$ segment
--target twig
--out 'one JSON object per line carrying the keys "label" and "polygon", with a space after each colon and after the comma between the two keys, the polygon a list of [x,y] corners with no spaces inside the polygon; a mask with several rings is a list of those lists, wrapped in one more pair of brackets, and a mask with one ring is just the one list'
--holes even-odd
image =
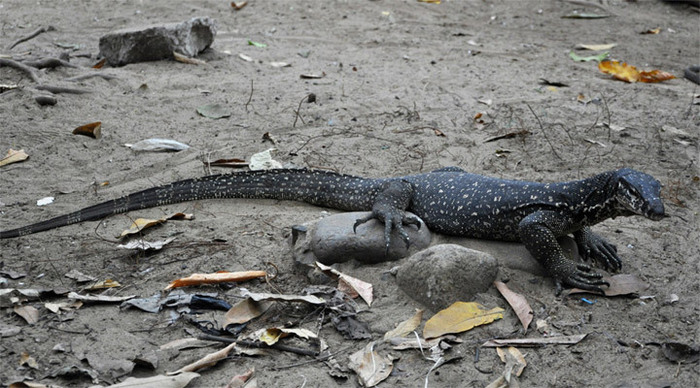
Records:
{"label": "twig", "polygon": [[254,81],[255,80],[251,79],[251,89],[250,93],[249,98],[245,105],[246,112],[248,112],[248,107],[250,103],[252,100],[254,89]]}
{"label": "twig", "polygon": [[74,68],[79,67],[66,61],[56,58],[46,58],[41,60],[29,61],[24,61],[23,63],[29,66],[40,69],[47,68],[54,68],[62,66]]}
{"label": "twig", "polygon": [[65,79],[65,81],[72,82],[77,82],[85,80],[90,78],[99,77],[105,79],[105,80],[109,80],[118,78],[117,76],[108,74],[98,73],[100,72],[96,72],[94,73],[90,73],[69,78]]}
{"label": "twig", "polygon": [[35,83],[40,83],[39,77],[34,70],[30,67],[22,63],[15,61],[11,59],[4,58],[0,58],[0,66],[12,67],[19,70],[23,71],[29,75]]}
{"label": "twig", "polygon": [[236,344],[244,347],[265,349],[269,348],[292,353],[314,357],[318,356],[318,351],[306,349],[304,349],[278,343],[272,345],[268,345],[262,342],[243,340],[238,340],[231,338],[203,334],[197,337],[198,339],[222,342],[227,343],[236,343]]}
{"label": "twig", "polygon": [[558,154],[553,145],[549,139],[542,123],[537,115],[534,111],[529,104],[525,103],[536,119],[541,129],[546,140],[550,146],[551,149],[554,154],[558,159],[563,160],[563,158]]}
{"label": "twig", "polygon": [[55,27],[51,26],[45,26],[37,29],[33,31],[33,32],[26,36],[17,40],[9,46],[8,45],[8,50],[10,50],[19,44],[34,38],[42,33],[50,31],[56,31]]}
{"label": "twig", "polygon": [[92,91],[83,89],[77,89],[57,86],[47,85],[38,85],[34,87],[39,90],[43,90],[48,91],[52,93],[58,94],[62,93],[75,94],[81,94],[92,93]]}
{"label": "twig", "polygon": [[309,94],[305,96],[304,96],[299,103],[297,110],[295,112],[295,119],[293,124],[293,128],[295,128],[296,124],[298,119],[301,119],[302,123],[306,124],[303,118],[301,117],[299,112],[301,108],[302,103],[313,95],[314,94]]}
{"label": "twig", "polygon": [[322,362],[327,360],[337,355],[346,352],[353,346],[349,346],[344,348],[333,353],[317,357],[312,360],[308,360],[300,362],[282,366],[276,367],[274,366],[268,369],[272,370],[282,370],[305,365],[317,362]]}

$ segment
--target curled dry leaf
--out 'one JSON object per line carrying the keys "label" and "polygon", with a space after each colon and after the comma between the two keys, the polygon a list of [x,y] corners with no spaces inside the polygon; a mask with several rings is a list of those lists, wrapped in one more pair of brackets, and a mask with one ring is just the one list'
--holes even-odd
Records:
{"label": "curled dry leaf", "polygon": [[480,346],[485,347],[496,347],[507,346],[528,347],[532,347],[550,345],[573,345],[578,343],[584,339],[588,334],[581,334],[579,335],[563,336],[540,338],[503,339],[492,339],[487,341]]}
{"label": "curled dry leaf", "polygon": [[39,318],[39,311],[35,308],[31,306],[14,306],[13,311],[18,315],[24,319],[30,326],[38,322]]}
{"label": "curled dry leaf", "polygon": [[239,58],[247,62],[253,62],[254,60],[253,58],[247,55],[241,53],[237,56],[239,56]]}
{"label": "curled dry leaf", "polygon": [[259,293],[254,293],[244,290],[243,295],[241,296],[248,297],[257,302],[262,301],[278,301],[299,302],[303,302],[313,304],[323,304],[326,302],[324,300],[318,297],[311,295],[301,296],[303,295],[287,295],[281,294]]}
{"label": "curled dry leaf", "polygon": [[166,375],[174,375],[185,372],[193,372],[200,369],[214,365],[221,360],[226,358],[231,351],[236,347],[236,342],[230,344],[224,348],[216,352],[209,354],[202,358],[175,371],[171,372],[167,372]]}
{"label": "curled dry leaf", "polygon": [[247,298],[237,303],[228,310],[221,322],[220,326],[224,329],[230,325],[235,324],[242,324],[247,322],[264,314],[271,305],[270,303],[264,302],[256,302],[249,298]]}
{"label": "curled dry leaf", "polygon": [[28,352],[22,352],[20,358],[20,365],[25,365],[33,369],[39,369],[39,365],[34,357],[30,356]]}
{"label": "curled dry leaf", "polygon": [[242,159],[234,158],[232,159],[219,159],[212,162],[203,162],[207,165],[217,167],[228,167],[239,168],[248,167],[249,163]]}
{"label": "curled dry leaf", "polygon": [[226,386],[225,388],[243,388],[246,384],[247,381],[251,378],[255,371],[255,370],[256,369],[252,368],[251,369],[247,371],[243,374],[234,376],[229,382]]}
{"label": "curled dry leaf", "polygon": [[170,376],[160,375],[144,378],[129,377],[120,383],[108,386],[107,388],[184,388],[195,378],[200,376],[199,374],[192,372],[184,372],[176,376]]}
{"label": "curled dry leaf", "polygon": [[179,53],[175,52],[173,52],[173,56],[176,61],[187,64],[200,65],[204,65],[208,63],[206,61],[194,58],[188,57]]}
{"label": "curled dry leaf", "polygon": [[495,281],[494,284],[501,294],[513,309],[520,321],[526,333],[535,314],[526,299],[523,295],[516,293],[509,289],[505,283],[499,281]]}
{"label": "curled dry leaf", "polygon": [[313,338],[317,338],[316,334],[307,329],[301,328],[295,328],[273,327],[274,328],[261,329],[255,332],[251,336],[252,339],[261,341],[271,346],[278,342],[280,339],[292,334],[305,339]]}
{"label": "curled dry leaf", "polygon": [[97,282],[84,288],[83,290],[87,290],[89,291],[94,290],[98,290],[110,288],[121,287],[121,284],[117,281],[110,279],[105,279],[105,280]]}
{"label": "curled dry leaf", "polygon": [[523,355],[517,348],[513,347],[509,347],[505,350],[499,346],[497,349],[497,353],[502,362],[506,363],[506,369],[510,364],[512,367],[512,371],[516,373],[514,374],[519,377],[522,373],[527,364]]}
{"label": "curled dry leaf", "polygon": [[328,275],[338,277],[339,282],[338,289],[355,299],[359,295],[370,307],[373,300],[373,288],[372,284],[363,281],[340,272],[319,262],[316,262],[317,267]]}
{"label": "curled dry leaf", "polygon": [[4,157],[0,161],[0,167],[6,165],[19,162],[26,160],[29,156],[25,153],[23,149],[17,150],[9,149]]}
{"label": "curled dry leaf", "polygon": [[604,73],[612,75],[615,79],[631,83],[637,82],[652,83],[660,82],[676,78],[676,77],[669,73],[658,70],[646,71],[640,71],[635,67],[624,62],[620,63],[619,61],[601,61],[598,66],[599,70]]}
{"label": "curled dry leaf", "polygon": [[423,309],[417,309],[416,313],[410,318],[398,324],[396,328],[385,333],[384,340],[387,341],[393,338],[398,337],[404,337],[415,330],[420,324],[422,319]]}
{"label": "curled dry leaf", "polygon": [[207,284],[215,284],[225,282],[239,282],[267,276],[267,271],[247,271],[231,272],[221,271],[221,272],[206,274],[193,274],[188,277],[177,279],[171,282],[164,290],[169,290],[174,288]]}
{"label": "curled dry leaf", "polygon": [[276,68],[291,67],[292,65],[286,62],[270,62],[269,65]]}
{"label": "curled dry leaf", "polygon": [[357,374],[360,384],[365,387],[372,387],[378,384],[389,376],[393,368],[393,357],[381,355],[374,350],[376,343],[372,341],[364,348],[353,354],[349,358],[349,367]]}
{"label": "curled dry leaf", "polygon": [[577,49],[583,50],[598,51],[609,50],[613,48],[618,45],[616,43],[613,43],[609,44],[578,44],[574,47]]}
{"label": "curled dry leaf", "polygon": [[[248,2],[246,1],[240,1],[236,2],[232,1],[231,3],[231,7],[238,11],[239,10],[240,10],[248,4]],[[251,373],[252,375],[252,370]]]}
{"label": "curled dry leaf", "polygon": [[263,170],[276,169],[282,168],[282,164],[276,160],[272,159],[272,151],[277,151],[274,147],[269,149],[252,155],[250,159],[249,168],[253,171]]}
{"label": "curled dry leaf", "polygon": [[101,138],[101,122],[99,121],[80,126],[74,129],[72,133],[75,135],[81,135],[97,139]]}
{"label": "curled dry leaf", "polygon": [[117,248],[126,249],[154,250],[160,250],[166,245],[170,243],[175,240],[175,237],[171,237],[167,239],[159,241],[151,242],[139,239],[140,240],[134,240],[127,243],[118,245]]}
{"label": "curled dry leaf", "polygon": [[483,306],[474,302],[455,302],[452,305],[436,314],[426,322],[423,332],[423,337],[427,339],[433,338],[452,333],[460,333],[471,329],[474,327],[490,323],[495,320],[503,318],[503,309],[496,307],[488,310]]}
{"label": "curled dry leaf", "polygon": [[135,151],[171,152],[175,152],[185,150],[191,147],[183,143],[174,140],[168,139],[151,138],[139,141],[133,144],[125,144],[125,146],[130,148]]}
{"label": "curled dry leaf", "polygon": [[135,295],[123,296],[123,297],[100,295],[82,295],[75,292],[70,292],[67,297],[70,299],[86,302],[116,303],[122,302],[136,297]]}
{"label": "curled dry leaf", "polygon": [[130,225],[129,229],[123,231],[118,237],[122,238],[129,235],[139,233],[143,230],[163,223],[169,220],[190,220],[194,219],[194,214],[178,213],[173,214],[159,219],[150,219],[138,218]]}

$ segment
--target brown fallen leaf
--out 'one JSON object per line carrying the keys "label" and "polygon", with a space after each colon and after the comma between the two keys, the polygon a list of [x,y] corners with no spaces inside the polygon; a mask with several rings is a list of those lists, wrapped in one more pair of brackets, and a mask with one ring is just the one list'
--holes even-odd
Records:
{"label": "brown fallen leaf", "polygon": [[39,318],[39,311],[35,308],[31,306],[14,306],[13,311],[18,315],[24,319],[30,326],[38,322]]}
{"label": "brown fallen leaf", "polygon": [[204,65],[208,63],[206,61],[194,58],[188,57],[182,54],[178,53],[174,51],[173,54],[174,59],[179,62],[187,64],[200,65]]}
{"label": "brown fallen leaf", "polygon": [[299,328],[271,327],[273,328],[265,328],[258,330],[250,335],[250,338],[254,340],[258,340],[265,343],[270,346],[274,345],[276,343],[282,338],[286,337],[292,334],[305,339],[317,338],[316,334],[307,329]]}
{"label": "brown fallen leaf", "polygon": [[604,73],[610,74],[616,79],[626,82],[632,83],[636,82],[651,83],[660,82],[676,78],[676,77],[669,73],[658,70],[646,71],[640,71],[635,67],[623,62],[606,60],[599,62],[598,66],[600,71]]}
{"label": "brown fallen leaf", "polygon": [[208,354],[208,355],[173,372],[165,372],[169,376],[179,374],[185,372],[193,372],[197,370],[217,364],[221,360],[226,358],[231,351],[236,347],[236,342],[230,344],[224,348],[216,352]]}
{"label": "brown fallen leaf", "polygon": [[522,324],[526,333],[535,314],[526,299],[523,295],[516,293],[509,289],[505,283],[498,281],[494,281],[494,284],[501,294],[513,309]]}
{"label": "brown fallen leaf", "polygon": [[398,337],[404,337],[415,330],[420,324],[422,319],[423,309],[417,309],[415,314],[410,318],[398,324],[396,328],[385,333],[384,338],[385,341],[388,341],[393,338]]}
{"label": "brown fallen leaf", "polygon": [[206,165],[218,167],[226,167],[241,168],[248,167],[249,163],[242,159],[232,158],[234,159],[219,159],[215,161],[211,162],[204,162]]}
{"label": "brown fallen leaf", "polygon": [[337,277],[339,282],[338,289],[355,299],[359,295],[370,307],[373,300],[373,288],[372,284],[342,273],[334,269],[319,262],[316,262],[316,266],[329,276]]}
{"label": "brown fallen leaf", "polygon": [[256,302],[249,298],[247,298],[232,306],[226,313],[221,322],[220,326],[225,329],[228,326],[234,324],[242,324],[260,316],[272,305],[266,302]]}
{"label": "brown fallen leaf", "polygon": [[576,344],[583,340],[588,334],[581,334],[579,335],[563,336],[539,338],[506,339],[492,339],[485,342],[480,346],[485,347],[497,347],[506,346],[529,347],[533,347],[549,345],[571,345]]}
{"label": "brown fallen leaf", "polygon": [[[635,275],[629,274],[620,274],[609,277],[602,278],[610,284],[610,286],[603,290],[605,296],[615,296],[639,294],[649,288],[650,285]],[[568,295],[582,293],[587,293],[600,294],[596,292],[574,288],[569,291]]]}
{"label": "brown fallen leaf", "polygon": [[106,62],[106,58],[103,58],[94,65],[91,67],[95,69],[100,69],[104,66]]}
{"label": "brown fallen leaf", "polygon": [[129,228],[129,229],[123,231],[117,238],[122,238],[126,236],[139,233],[145,229],[161,224],[169,220],[190,220],[194,219],[194,215],[185,213],[178,212],[171,215],[167,216],[157,219],[149,219],[139,218],[133,221]]}
{"label": "brown fallen leaf", "polygon": [[26,365],[27,366],[33,369],[39,369],[39,365],[34,357],[30,356],[28,352],[22,352],[20,356],[20,366]]}
{"label": "brown fallen leaf", "polygon": [[105,279],[104,281],[100,281],[86,287],[81,290],[86,291],[88,291],[105,289],[110,288],[121,287],[121,284],[117,281],[110,279]]}
{"label": "brown fallen leaf", "polygon": [[648,34],[655,35],[660,33],[661,31],[661,27],[657,27],[657,28],[645,30],[645,31],[640,32],[640,34]]}
{"label": "brown fallen leaf", "polygon": [[29,156],[25,153],[23,149],[17,150],[9,149],[4,157],[0,161],[0,167],[6,165],[19,162],[26,160]]}
{"label": "brown fallen leaf", "polygon": [[267,271],[251,271],[229,272],[223,271],[221,272],[206,274],[193,274],[188,277],[177,279],[171,282],[164,290],[169,290],[174,288],[207,284],[215,284],[225,282],[239,282],[267,276]]}
{"label": "brown fallen leaf", "polygon": [[393,357],[389,356],[383,356],[377,353],[374,349],[376,342],[371,342],[364,348],[349,356],[349,362],[348,366],[357,374],[360,384],[365,387],[372,387],[378,384],[389,376],[393,368]]}
{"label": "brown fallen leaf", "polygon": [[255,371],[255,368],[251,368],[251,369],[247,371],[243,374],[234,376],[225,387],[226,388],[243,388],[246,384],[247,381],[251,378]]}
{"label": "brown fallen leaf", "polygon": [[101,138],[101,121],[86,124],[78,127],[74,129],[72,133],[75,135],[81,135],[97,139]]}
{"label": "brown fallen leaf", "polygon": [[243,1],[235,2],[232,1],[231,3],[231,7],[238,11],[239,10],[240,10],[248,4],[247,1]]}
{"label": "brown fallen leaf", "polygon": [[455,302],[452,305],[436,314],[426,322],[423,332],[423,337],[427,339],[433,338],[452,333],[460,333],[471,329],[474,327],[490,323],[495,320],[503,318],[503,309],[496,307],[488,310],[483,306],[474,302]]}

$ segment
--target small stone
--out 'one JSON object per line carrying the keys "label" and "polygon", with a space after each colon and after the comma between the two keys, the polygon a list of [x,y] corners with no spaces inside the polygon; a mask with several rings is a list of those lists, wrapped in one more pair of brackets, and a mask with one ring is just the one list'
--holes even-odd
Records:
{"label": "small stone", "polygon": [[397,272],[397,283],[402,290],[415,300],[434,311],[438,311],[446,308],[456,301],[471,301],[476,294],[486,292],[496,278],[498,271],[498,263],[494,257],[486,253],[451,244],[444,244],[430,247],[411,256],[400,266]]}
{"label": "small stone", "polygon": [[215,21],[208,17],[197,17],[181,23],[170,23],[145,27],[124,29],[108,33],[100,38],[99,43],[100,55],[105,58],[111,66],[122,66],[126,64],[172,58],[175,51],[188,57],[194,57],[207,48],[213,43],[216,32]]}
{"label": "small stone", "polygon": [[34,98],[37,103],[42,106],[52,106],[57,104],[57,99],[55,96],[51,95],[38,95],[34,97]]}

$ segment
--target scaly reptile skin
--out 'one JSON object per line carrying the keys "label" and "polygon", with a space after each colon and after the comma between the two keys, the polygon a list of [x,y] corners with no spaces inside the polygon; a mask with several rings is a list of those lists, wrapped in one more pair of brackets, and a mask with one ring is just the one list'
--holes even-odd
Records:
{"label": "scaly reptile skin", "polygon": [[16,237],[135,210],[188,201],[216,198],[244,198],[294,200],[330,208],[353,211],[372,210],[372,215],[356,222],[355,227],[371,219],[377,218],[385,224],[386,245],[394,228],[408,245],[408,238],[403,226],[409,224],[420,225],[417,220],[403,215],[406,209],[421,218],[431,230],[445,234],[498,240],[523,242],[529,251],[555,279],[559,289],[562,284],[597,291],[607,283],[587,265],[566,259],[555,238],[572,233],[584,258],[592,259],[613,270],[620,270],[621,263],[614,246],[592,232],[590,226],[617,216],[641,215],[652,220],[664,218],[664,207],[660,197],[660,183],[650,175],[627,168],[605,172],[587,179],[558,183],[542,183],[501,179],[472,174],[455,167],[448,167],[428,173],[391,178],[372,179],[314,170],[274,170],[215,175],[180,181],[135,193],[45,221],[0,233],[0,239]]}

